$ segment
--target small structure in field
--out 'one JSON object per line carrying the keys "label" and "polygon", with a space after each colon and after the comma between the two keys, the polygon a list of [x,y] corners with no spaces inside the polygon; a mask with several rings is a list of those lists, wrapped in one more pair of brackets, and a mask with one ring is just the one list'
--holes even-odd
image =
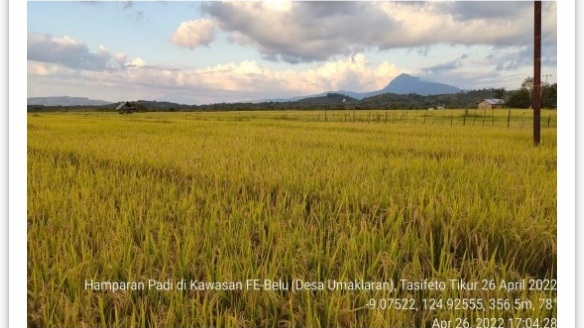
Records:
{"label": "small structure in field", "polygon": [[121,114],[132,114],[135,109],[136,111],[136,107],[134,107],[131,103],[127,101],[122,101],[116,108],[116,110]]}
{"label": "small structure in field", "polygon": [[502,109],[504,106],[505,102],[501,99],[491,98],[493,99],[484,99],[480,101],[477,102],[478,106],[478,109]]}

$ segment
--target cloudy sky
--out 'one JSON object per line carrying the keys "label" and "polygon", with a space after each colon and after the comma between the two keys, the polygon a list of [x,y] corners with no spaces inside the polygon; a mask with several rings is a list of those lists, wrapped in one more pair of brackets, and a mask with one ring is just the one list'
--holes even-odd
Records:
{"label": "cloudy sky", "polygon": [[[193,104],[240,101],[307,95],[335,90],[372,91],[381,89],[400,73],[408,73],[426,80],[450,84],[465,89],[500,87],[516,90],[525,78],[532,75],[533,41],[533,2],[477,2],[462,1],[434,2],[292,2],[276,1],[256,2],[27,2],[27,86],[28,97],[67,95],[112,101],[145,99]],[[556,83],[557,49],[557,3],[544,1],[542,13],[542,79]]]}

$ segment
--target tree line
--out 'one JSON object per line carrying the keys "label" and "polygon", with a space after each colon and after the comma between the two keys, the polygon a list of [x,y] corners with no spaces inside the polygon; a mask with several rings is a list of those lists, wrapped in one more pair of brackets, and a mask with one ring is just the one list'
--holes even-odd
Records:
{"label": "tree line", "polygon": [[[132,102],[136,112],[154,112],[193,111],[240,111],[263,110],[336,110],[351,109],[349,110],[400,109],[457,108],[468,109],[477,107],[478,102],[484,99],[493,98],[504,99],[506,108],[518,108],[523,109],[531,107],[532,100],[533,78],[529,77],[524,80],[519,89],[507,91],[503,88],[495,88],[464,91],[452,94],[432,95],[423,96],[415,93],[405,94],[386,93],[365,98],[359,100],[340,93],[329,93],[325,96],[306,98],[295,101],[282,102],[268,101],[256,103],[249,102],[219,103],[200,105],[187,105],[168,102],[163,102],[140,100]],[[114,111],[118,103],[101,106],[48,106],[34,105],[28,106],[28,112],[51,111]],[[557,105],[557,83],[552,84],[543,84],[541,88],[541,108],[555,109]]]}

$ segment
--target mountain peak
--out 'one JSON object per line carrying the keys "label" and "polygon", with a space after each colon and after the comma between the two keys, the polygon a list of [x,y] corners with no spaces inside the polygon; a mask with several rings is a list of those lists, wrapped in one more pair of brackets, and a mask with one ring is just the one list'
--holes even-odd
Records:
{"label": "mountain peak", "polygon": [[441,83],[424,81],[417,77],[404,73],[402,73],[391,81],[382,91],[385,92],[399,94],[404,94],[415,93],[421,95],[427,95],[444,94],[457,93],[461,91],[461,89],[447,84]]}
{"label": "mountain peak", "polygon": [[393,80],[404,79],[410,79],[417,80],[421,79],[419,77],[415,77],[406,73],[403,73],[399,75]]}

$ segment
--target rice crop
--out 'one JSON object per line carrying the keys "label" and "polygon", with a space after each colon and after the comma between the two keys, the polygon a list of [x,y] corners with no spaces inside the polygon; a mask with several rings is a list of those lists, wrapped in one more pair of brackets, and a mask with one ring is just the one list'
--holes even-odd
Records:
{"label": "rice crop", "polygon": [[[430,327],[451,322],[451,327],[531,327],[536,320],[540,327],[556,328],[556,125],[542,127],[542,144],[534,148],[529,126],[505,126],[506,112],[498,114],[500,125],[460,123],[463,118],[457,111],[457,124],[450,125],[448,114],[435,124],[423,123],[421,112],[407,120],[385,120],[381,112],[371,112],[373,120],[352,120],[340,111],[324,120],[324,112],[142,113],[122,116],[114,113],[62,113],[28,114],[27,183],[28,326],[38,327]],[[555,111],[542,114],[555,122]],[[397,118],[407,112],[390,111]]]}

